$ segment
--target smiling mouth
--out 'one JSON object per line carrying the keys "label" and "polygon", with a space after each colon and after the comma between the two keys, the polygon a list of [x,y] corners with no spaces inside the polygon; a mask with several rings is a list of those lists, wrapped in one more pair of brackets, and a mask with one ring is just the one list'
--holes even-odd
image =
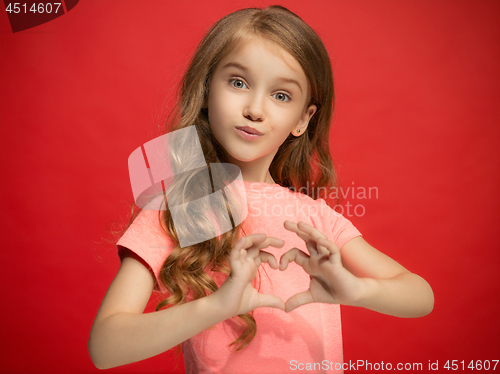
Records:
{"label": "smiling mouth", "polygon": [[257,130],[247,126],[243,126],[245,127],[236,127],[237,129],[238,130],[244,133],[255,136],[262,136],[263,134],[258,131]]}

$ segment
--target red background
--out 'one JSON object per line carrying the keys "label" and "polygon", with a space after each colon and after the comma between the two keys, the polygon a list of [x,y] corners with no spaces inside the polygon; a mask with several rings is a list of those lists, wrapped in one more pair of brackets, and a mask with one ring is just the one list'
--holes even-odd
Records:
{"label": "red background", "polygon": [[[324,40],[333,62],[337,100],[330,146],[344,187],[377,188],[379,194],[368,199],[346,199],[353,205],[364,205],[365,215],[350,217],[367,241],[428,280],[434,289],[436,302],[432,315],[418,319],[400,319],[361,309],[343,308],[344,359],[395,363],[424,363],[439,361],[440,367],[448,360],[500,360],[499,224],[500,32],[500,1],[407,1],[384,0],[317,1],[281,1],[311,25]],[[81,1],[70,13],[37,27],[17,33],[11,31],[5,11],[0,16],[0,120],[1,177],[0,204],[1,328],[0,371],[12,373],[96,373],[87,351],[88,334],[101,301],[120,264],[106,228],[113,221],[127,220],[132,197],[127,167],[129,153],[156,135],[169,110],[175,86],[204,31],[221,16],[242,7],[271,5],[269,1],[90,1]],[[114,369],[110,373],[182,372],[182,361],[176,371],[172,351],[146,361]]]}

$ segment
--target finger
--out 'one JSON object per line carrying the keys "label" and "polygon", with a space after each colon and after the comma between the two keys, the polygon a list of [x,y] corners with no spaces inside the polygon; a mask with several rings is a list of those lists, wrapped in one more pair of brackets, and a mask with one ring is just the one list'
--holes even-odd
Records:
{"label": "finger", "polygon": [[245,261],[248,255],[247,251],[243,248],[239,250],[239,260],[243,262]]}
{"label": "finger", "polygon": [[315,241],[312,241],[312,238],[308,235],[299,229],[296,223],[289,221],[285,221],[285,228],[289,230],[290,231],[295,232],[301,239],[305,241],[308,252],[313,256],[317,254],[316,244]]}
{"label": "finger", "polygon": [[320,240],[318,239],[322,238],[326,239],[327,237],[320,231],[314,227],[302,221],[297,224],[298,229],[302,231],[304,233],[308,235],[315,241]]}
{"label": "finger", "polygon": [[318,252],[319,255],[324,256],[328,256],[328,258],[331,254],[331,253],[327,247],[326,247],[324,242],[323,241],[327,239],[319,239],[316,243],[316,248]]}
{"label": "finger", "polygon": [[285,310],[285,303],[282,299],[275,295],[265,294],[259,294],[259,306],[257,307],[270,307],[277,308],[283,310]]}
{"label": "finger", "polygon": [[278,269],[278,264],[276,259],[274,255],[268,252],[264,251],[260,251],[259,255],[261,262],[269,264],[271,268],[276,269]]}
{"label": "finger", "polygon": [[293,262],[295,262],[299,265],[304,268],[307,264],[310,257],[306,254],[297,248],[293,248],[281,256],[280,261],[280,265],[279,269],[283,271],[284,269],[285,271],[288,266],[289,262],[295,261]]}
{"label": "finger", "polygon": [[243,244],[242,248],[243,248],[251,253],[248,254],[253,258],[254,258],[258,255],[258,251],[259,249],[258,244],[263,242],[267,239],[267,235],[263,233],[259,233],[257,234],[253,234],[246,236],[242,237],[243,239]]}
{"label": "finger", "polygon": [[258,234],[253,234],[242,237],[245,238],[244,246],[248,251],[253,247],[261,247],[260,249],[264,248],[268,246],[279,247],[277,248],[284,246],[284,241],[275,237],[268,236],[262,232]]}
{"label": "finger", "polygon": [[249,251],[249,255],[256,259],[259,254],[260,250],[271,246],[272,247],[279,248],[283,247],[284,243],[284,241],[280,239],[273,237],[268,237],[262,242],[260,242],[255,244],[247,250]]}
{"label": "finger", "polygon": [[243,236],[243,248],[247,249],[251,248],[254,244],[260,243],[266,240],[267,236],[267,235],[263,233],[259,233],[257,234],[252,234],[247,236]]}
{"label": "finger", "polygon": [[318,248],[323,248],[329,252],[329,261],[334,264],[340,264],[341,266],[341,259],[340,250],[336,244],[326,239],[321,239],[319,240],[318,241]]}
{"label": "finger", "polygon": [[241,237],[234,245],[230,252],[229,257],[230,262],[232,262],[236,261],[239,257],[240,256],[240,252],[243,247],[245,239],[244,237]]}
{"label": "finger", "polygon": [[285,304],[285,312],[289,312],[293,310],[302,305],[308,304],[309,303],[313,303],[314,301],[311,294],[309,290],[308,290],[294,295],[287,300]]}
{"label": "finger", "polygon": [[296,223],[289,221],[285,221],[284,224],[285,229],[296,233],[300,238],[306,242],[311,239],[307,234],[301,231],[298,227],[297,223]]}
{"label": "finger", "polygon": [[332,242],[327,239],[319,239],[317,243],[318,245],[326,249],[329,253],[334,254],[340,254],[340,250],[336,244]]}
{"label": "finger", "polygon": [[329,250],[325,246],[321,246],[321,249],[317,244],[318,240],[323,239],[328,239],[322,232],[311,225],[301,221],[297,223],[297,229],[303,234],[307,235],[311,240],[307,243],[307,247],[311,255],[318,254],[324,256],[330,255]]}
{"label": "finger", "polygon": [[270,246],[277,248],[279,248],[283,247],[284,243],[283,239],[279,239],[274,237],[268,237],[262,242],[256,243],[253,247],[257,248],[260,250],[266,248]]}
{"label": "finger", "polygon": [[317,255],[318,253],[316,246],[316,242],[312,240],[308,240],[306,243],[306,247],[308,251],[311,256]]}

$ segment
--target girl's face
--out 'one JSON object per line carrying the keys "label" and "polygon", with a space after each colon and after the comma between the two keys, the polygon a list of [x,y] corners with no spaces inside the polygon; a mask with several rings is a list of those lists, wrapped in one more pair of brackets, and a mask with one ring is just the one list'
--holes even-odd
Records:
{"label": "girl's face", "polygon": [[305,131],[309,121],[316,110],[314,104],[306,108],[309,98],[309,85],[302,67],[288,52],[270,41],[254,36],[245,43],[240,43],[234,50],[221,60],[211,78],[208,100],[208,113],[211,130],[226,152],[227,161],[239,165],[243,172],[251,165],[268,168],[279,147],[291,133],[295,136],[301,136]]}

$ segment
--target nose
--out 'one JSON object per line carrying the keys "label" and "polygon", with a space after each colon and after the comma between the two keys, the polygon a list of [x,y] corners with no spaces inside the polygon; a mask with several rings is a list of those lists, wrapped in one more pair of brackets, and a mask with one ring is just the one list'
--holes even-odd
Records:
{"label": "nose", "polygon": [[248,100],[244,108],[243,116],[248,119],[255,122],[259,122],[263,121],[265,117],[264,110],[263,95],[255,94],[249,96]]}

